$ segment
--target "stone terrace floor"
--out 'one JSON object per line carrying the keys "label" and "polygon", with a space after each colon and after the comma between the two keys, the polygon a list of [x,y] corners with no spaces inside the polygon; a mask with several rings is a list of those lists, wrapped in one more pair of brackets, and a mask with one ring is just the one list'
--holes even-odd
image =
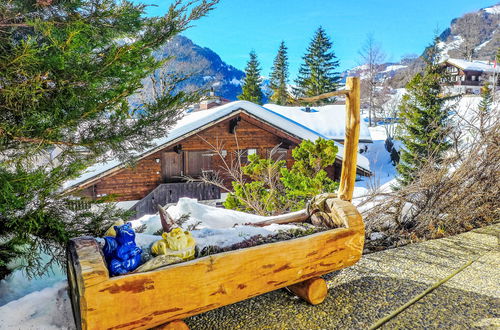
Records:
{"label": "stone terrace floor", "polygon": [[413,329],[428,328],[465,329],[478,328],[487,329],[500,328],[500,250],[499,245],[500,223],[448,238],[433,240],[366,255],[354,266],[325,276],[328,282],[329,294],[325,302],[317,306],[312,306],[295,297],[286,290],[280,290],[189,318],[184,321],[193,329],[366,329],[439,281],[449,276],[468,263],[473,262],[462,271],[383,325],[381,329]]}

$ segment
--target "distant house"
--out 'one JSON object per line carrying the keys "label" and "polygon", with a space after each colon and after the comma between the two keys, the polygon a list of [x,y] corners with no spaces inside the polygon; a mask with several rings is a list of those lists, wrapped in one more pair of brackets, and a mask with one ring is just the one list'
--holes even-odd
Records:
{"label": "distant house", "polygon": [[479,94],[482,85],[486,82],[493,84],[495,80],[495,85],[499,86],[500,67],[498,65],[495,69],[493,62],[476,60],[472,61],[469,61],[461,59],[453,59],[451,58],[442,63],[450,77],[448,89],[449,92],[456,93]]}
{"label": "distant house", "polygon": [[[118,201],[127,201],[158,198],[154,193],[160,189],[168,189],[169,201],[174,202],[180,197],[195,197],[199,199],[211,199],[201,194],[204,188],[185,181],[184,176],[197,177],[205,173],[219,171],[223,160],[214,153],[210,144],[223,146],[222,154],[228,163],[238,150],[245,156],[254,153],[267,157],[272,149],[279,144],[278,155],[287,161],[287,167],[292,165],[291,150],[304,140],[315,140],[320,137],[327,137],[279,113],[247,101],[237,101],[206,110],[194,111],[185,115],[169,132],[167,136],[153,141],[154,147],[139,154],[135,167],[128,167],[118,160],[97,164],[91,167],[80,177],[65,184],[67,192],[92,198],[97,198],[113,194]],[[342,165],[343,145],[336,143],[339,150],[335,164],[328,171],[331,178],[339,179]],[[368,159],[358,154],[357,174],[361,176],[371,175]],[[224,183],[226,187],[231,187],[231,182],[227,179]],[[333,117],[330,125],[335,126]]]}

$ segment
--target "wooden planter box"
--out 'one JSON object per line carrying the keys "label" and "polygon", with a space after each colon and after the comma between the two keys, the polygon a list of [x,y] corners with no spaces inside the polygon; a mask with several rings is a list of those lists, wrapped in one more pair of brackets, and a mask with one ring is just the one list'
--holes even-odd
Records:
{"label": "wooden planter box", "polygon": [[77,327],[84,329],[146,329],[201,313],[284,287],[288,287],[298,295],[313,303],[322,302],[326,295],[326,285],[310,280],[327,273],[347,267],[357,262],[361,257],[364,241],[364,225],[359,213],[351,203],[338,199],[335,217],[346,226],[295,239],[267,244],[213,255],[143,273],[137,273],[114,277],[110,277],[100,247],[96,240],[90,237],[75,238],[70,241],[68,252],[68,276],[73,310]]}

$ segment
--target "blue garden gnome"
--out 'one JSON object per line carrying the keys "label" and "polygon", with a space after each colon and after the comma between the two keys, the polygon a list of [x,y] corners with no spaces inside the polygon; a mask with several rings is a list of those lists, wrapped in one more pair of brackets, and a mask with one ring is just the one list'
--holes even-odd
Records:
{"label": "blue garden gnome", "polygon": [[105,243],[103,250],[111,276],[122,275],[136,269],[140,265],[142,249],[135,244],[135,233],[131,226],[129,222],[120,226],[114,226],[116,233],[116,237],[108,236],[104,237]]}

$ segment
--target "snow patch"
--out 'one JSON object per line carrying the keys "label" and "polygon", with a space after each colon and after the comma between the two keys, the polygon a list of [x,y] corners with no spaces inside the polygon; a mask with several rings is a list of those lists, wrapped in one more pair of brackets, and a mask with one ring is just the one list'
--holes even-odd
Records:
{"label": "snow patch", "polygon": [[73,319],[70,300],[67,291],[67,281],[60,281],[54,285],[45,289],[31,293],[17,300],[0,307],[0,324],[2,329],[42,329],[46,330],[57,329],[76,329]]}
{"label": "snow patch", "polygon": [[[301,124],[313,130],[330,139],[339,140],[345,140],[345,105],[335,105],[315,106],[311,108],[312,112],[305,112],[303,107],[282,106],[274,104],[265,104],[264,107],[273,111],[283,116]],[[360,140],[371,140],[371,136],[366,123],[362,120],[360,130]]]}
{"label": "snow patch", "polygon": [[[189,215],[189,219],[182,225],[184,229],[196,224],[199,229],[190,231],[197,242],[197,246],[201,249],[207,246],[214,245],[221,247],[226,247],[243,241],[253,236],[257,235],[268,236],[273,235],[283,230],[300,229],[301,227],[293,225],[271,225],[263,227],[256,227],[243,224],[253,223],[265,220],[266,217],[237,211],[220,208],[198,203],[196,199],[186,198],[180,198],[177,204],[168,207],[167,211],[172,218],[177,219],[184,215]],[[153,242],[159,239],[159,236],[150,236],[161,229],[161,225],[160,218],[158,214],[146,215],[136,220],[132,221],[132,226],[136,228],[146,224],[146,229],[144,234],[137,234],[138,240],[138,244],[144,247],[148,247]]]}
{"label": "snow patch", "polygon": [[439,42],[437,45],[440,51],[440,60],[443,61],[447,60],[449,57],[448,52],[451,50],[457,49],[464,41],[464,39],[460,36],[454,36],[452,41],[450,42]]}
{"label": "snow patch", "polygon": [[496,5],[486,8],[483,9],[484,11],[490,14],[500,14],[500,5]]}
{"label": "snow patch", "polygon": [[228,82],[236,86],[242,86],[243,84],[242,80],[239,80],[234,77]]}
{"label": "snow patch", "polygon": [[381,71],[381,73],[387,73],[399,70],[408,67],[405,65],[388,65],[384,71]]}

